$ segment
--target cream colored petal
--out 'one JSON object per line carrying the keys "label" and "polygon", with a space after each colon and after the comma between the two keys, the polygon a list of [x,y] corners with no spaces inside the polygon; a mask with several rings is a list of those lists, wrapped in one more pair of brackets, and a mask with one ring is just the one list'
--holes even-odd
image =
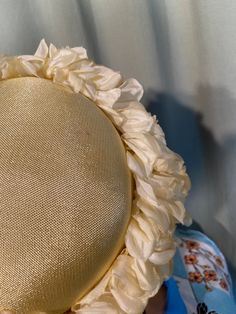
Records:
{"label": "cream colored petal", "polygon": [[130,170],[137,176],[142,178],[146,178],[146,174],[144,166],[141,160],[134,154],[131,154],[128,150],[127,152],[127,162]]}
{"label": "cream colored petal", "polygon": [[18,71],[21,76],[38,76],[37,72],[41,65],[36,62],[30,61],[28,61],[23,58],[19,58],[18,60],[19,62],[19,66]]}
{"label": "cream colored petal", "polygon": [[125,243],[128,251],[130,255],[136,258],[143,260],[147,260],[152,253],[154,249],[155,245],[155,239],[154,235],[151,231],[151,226],[148,222],[146,219],[146,221],[140,218],[140,216],[139,215],[138,220],[134,218],[133,217],[128,227],[125,239]]}
{"label": "cream colored petal", "polygon": [[70,49],[75,52],[76,52],[77,55],[79,59],[86,59],[88,58],[86,49],[82,47],[75,47]]}
{"label": "cream colored petal", "polygon": [[144,200],[140,198],[139,198],[137,202],[137,206],[149,219],[153,220],[158,227],[161,232],[166,232],[171,228],[173,223],[171,217],[167,211],[160,210],[160,209],[158,206],[154,207]]}
{"label": "cream colored petal", "polygon": [[83,83],[82,79],[80,79],[76,73],[72,72],[70,72],[68,76],[68,83],[73,89],[75,93],[77,93],[81,90]]}
{"label": "cream colored petal", "polygon": [[138,260],[136,259],[134,263],[133,268],[135,271],[140,287],[144,290],[149,292],[149,297],[153,296],[157,293],[161,286],[162,282],[157,270],[157,269],[153,264],[148,261],[143,262],[145,261]]}
{"label": "cream colored petal", "polygon": [[88,81],[85,81],[82,86],[80,92],[85,96],[89,98],[94,101],[95,101],[97,96],[95,95],[97,94],[96,87],[93,82],[92,80]]}
{"label": "cream colored petal", "polygon": [[38,47],[34,55],[34,56],[45,59],[48,55],[48,47],[46,43],[45,39],[42,39],[40,42]]}
{"label": "cream colored petal", "polygon": [[143,95],[143,88],[139,82],[135,79],[133,78],[129,78],[131,79],[127,79],[120,87],[121,91],[121,96],[119,100],[119,103],[125,102],[129,102],[134,100],[139,101],[140,101]]}
{"label": "cream colored petal", "polygon": [[146,305],[147,301],[147,295],[144,290],[143,291],[139,285],[134,269],[132,271],[133,258],[126,256],[119,256],[116,262],[113,267],[112,271],[112,275],[110,284],[110,288],[111,292],[119,305],[123,311],[127,313],[134,314],[142,313]]}
{"label": "cream colored petal", "polygon": [[141,109],[136,107],[140,104],[138,103],[132,102],[130,105],[123,109],[119,109],[119,113],[124,117],[124,122],[122,125],[122,131],[125,133],[140,132],[144,133],[148,133],[152,129],[152,125],[156,122],[155,118],[141,108]]}
{"label": "cream colored petal", "polygon": [[135,178],[137,193],[141,198],[145,200],[151,205],[156,207],[158,205],[158,201],[152,186],[149,182],[139,177],[135,177]]}
{"label": "cream colored petal", "polygon": [[116,72],[104,66],[94,66],[94,70],[98,73],[95,83],[97,87],[97,89],[101,91],[105,91],[113,89],[119,86],[122,80],[122,78],[119,72]]}
{"label": "cream colored petal", "polygon": [[153,169],[155,162],[159,155],[161,155],[161,148],[159,144],[153,136],[147,133],[145,134],[131,132],[133,133],[126,133],[122,135],[122,137],[125,142],[130,148],[142,161],[146,170],[147,175],[149,176]]}
{"label": "cream colored petal", "polygon": [[125,314],[125,312],[121,310],[119,306],[111,293],[104,293],[101,297],[96,300],[91,304],[76,308],[76,307],[73,308],[73,312],[77,314]]}
{"label": "cream colored petal", "polygon": [[1,73],[0,75],[1,79],[5,79],[8,78],[9,74],[9,65],[8,58],[4,56],[2,56],[0,62],[0,73]]}
{"label": "cream colored petal", "polygon": [[[115,88],[108,91],[98,91],[96,94],[96,100],[99,106],[111,108],[114,115],[120,116],[113,108],[113,104],[116,102],[120,95],[120,89],[116,88]],[[123,117],[121,117],[122,119],[123,121]]]}
{"label": "cream colored petal", "polygon": [[175,249],[170,249],[168,250],[161,251],[159,252],[155,252],[151,255],[149,259],[153,264],[158,265],[164,265],[168,263],[173,257],[175,253]]}
{"label": "cream colored petal", "polygon": [[54,58],[58,51],[58,50],[54,45],[50,43],[49,48],[48,54],[49,58]]}

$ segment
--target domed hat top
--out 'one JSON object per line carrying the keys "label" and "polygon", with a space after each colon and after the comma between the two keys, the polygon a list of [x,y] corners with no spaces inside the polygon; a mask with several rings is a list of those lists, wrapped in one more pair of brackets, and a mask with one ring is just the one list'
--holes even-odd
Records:
{"label": "domed hat top", "polygon": [[171,273],[171,261],[175,251],[173,233],[177,222],[188,223],[189,219],[183,206],[190,184],[182,159],[167,148],[163,132],[155,120],[139,102],[143,92],[139,83],[134,79],[124,80],[120,74],[103,66],[97,65],[88,58],[84,48],[66,48],[58,49],[42,40],[34,56],[1,57],[0,62],[0,215],[0,314],[62,314],[66,312],[79,313],[142,313],[149,298],[157,293],[163,281]]}

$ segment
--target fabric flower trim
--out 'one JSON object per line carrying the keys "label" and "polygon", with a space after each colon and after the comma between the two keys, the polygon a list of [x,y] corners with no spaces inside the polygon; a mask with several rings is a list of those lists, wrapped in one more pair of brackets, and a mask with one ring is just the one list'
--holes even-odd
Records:
{"label": "fabric flower trim", "polygon": [[186,213],[183,203],[190,187],[190,181],[187,175],[183,160],[166,146],[164,134],[155,117],[150,115],[140,101],[143,94],[143,89],[139,82],[132,78],[125,80],[121,74],[101,65],[97,65],[89,59],[85,49],[81,47],[57,49],[53,44],[48,45],[42,39],[35,54],[12,57],[0,56],[0,80],[21,77],[36,77],[48,79],[63,86],[72,92],[82,94],[96,103],[110,119],[119,131],[127,152],[127,163],[135,181],[135,197],[133,201],[132,217],[126,233],[125,242],[125,248],[99,283],[84,297],[71,306],[71,313],[99,313],[120,314],[125,313],[134,314],[143,313],[149,298],[157,293],[164,279],[171,274],[171,263],[176,247],[173,237],[177,222],[188,224],[192,221]]}

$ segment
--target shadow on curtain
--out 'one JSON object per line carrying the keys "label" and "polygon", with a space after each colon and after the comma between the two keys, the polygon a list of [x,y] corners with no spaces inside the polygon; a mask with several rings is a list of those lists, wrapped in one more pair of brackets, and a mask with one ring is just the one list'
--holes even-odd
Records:
{"label": "shadow on curtain", "polygon": [[[229,219],[222,221],[221,216],[221,212],[226,205],[229,208],[234,208],[235,188],[229,185],[229,177],[233,178],[230,170],[234,163],[233,157],[236,153],[236,136],[231,136],[221,145],[215,140],[213,134],[202,124],[202,115],[192,110],[173,96],[167,93],[159,93],[153,90],[147,90],[146,95],[147,109],[156,116],[165,133],[168,146],[183,157],[192,182],[192,190],[186,206],[191,209],[196,209],[192,214],[195,220],[192,227],[203,232],[209,236],[217,239],[217,243],[223,252],[230,250],[234,254],[235,241],[234,234],[229,230],[234,230],[234,222]],[[225,88],[215,88],[208,86],[199,86],[197,95],[195,96],[198,100],[207,104],[213,99],[217,99],[221,102],[222,100],[235,103],[234,99],[230,98],[229,93]],[[236,269],[231,259],[228,259],[228,263],[235,283],[236,281]],[[193,206],[192,201],[198,202],[194,194],[200,193],[202,198],[208,201],[204,203],[201,200]],[[228,215],[227,211],[223,213]]]}

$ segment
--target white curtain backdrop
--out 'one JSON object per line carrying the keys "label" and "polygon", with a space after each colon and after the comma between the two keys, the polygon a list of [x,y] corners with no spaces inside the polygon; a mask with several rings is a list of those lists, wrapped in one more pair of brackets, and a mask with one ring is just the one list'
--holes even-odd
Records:
{"label": "white curtain backdrop", "polygon": [[1,52],[9,54],[29,54],[33,53],[42,37],[58,46],[84,46],[95,61],[121,71],[125,76],[137,78],[143,85],[146,91],[143,102],[151,112],[157,114],[160,123],[166,133],[168,144],[184,158],[192,181],[192,191],[186,204],[193,217],[207,235],[213,238],[225,254],[232,266],[236,267],[236,90],[236,2],[232,0],[165,0],[55,0],[0,0],[0,38]]}

